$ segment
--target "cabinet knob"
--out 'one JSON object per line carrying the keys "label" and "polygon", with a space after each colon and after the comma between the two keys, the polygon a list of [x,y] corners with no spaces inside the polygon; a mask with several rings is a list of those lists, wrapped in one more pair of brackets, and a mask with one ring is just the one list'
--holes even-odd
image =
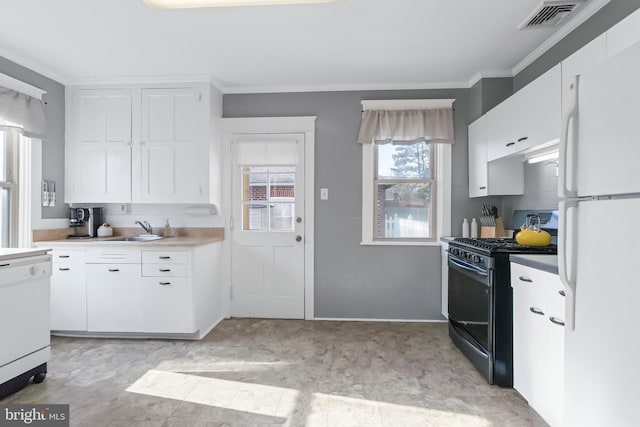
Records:
{"label": "cabinet knob", "polygon": [[297,242],[301,242],[302,240],[302,236],[298,235],[298,237],[297,235],[295,239],[296,241]]}

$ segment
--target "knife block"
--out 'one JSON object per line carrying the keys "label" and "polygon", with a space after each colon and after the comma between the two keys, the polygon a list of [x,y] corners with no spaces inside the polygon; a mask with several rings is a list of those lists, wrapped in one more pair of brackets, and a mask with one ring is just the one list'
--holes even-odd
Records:
{"label": "knife block", "polygon": [[495,220],[496,226],[481,226],[480,237],[483,238],[492,238],[501,237],[505,236],[505,231],[502,219],[500,217],[496,217]]}

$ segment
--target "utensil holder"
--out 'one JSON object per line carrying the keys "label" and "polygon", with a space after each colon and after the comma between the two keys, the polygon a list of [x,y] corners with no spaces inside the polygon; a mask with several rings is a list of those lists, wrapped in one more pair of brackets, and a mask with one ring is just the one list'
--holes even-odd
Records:
{"label": "utensil holder", "polygon": [[502,219],[498,216],[495,220],[495,226],[482,226],[480,236],[482,238],[488,238],[505,237],[505,231]]}

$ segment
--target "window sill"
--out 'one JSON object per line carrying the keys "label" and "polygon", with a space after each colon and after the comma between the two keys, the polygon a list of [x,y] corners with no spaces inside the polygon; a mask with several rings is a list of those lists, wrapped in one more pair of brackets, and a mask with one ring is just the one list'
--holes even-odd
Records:
{"label": "window sill", "polygon": [[434,241],[363,241],[359,244],[362,246],[416,246],[437,247],[441,246],[440,240]]}

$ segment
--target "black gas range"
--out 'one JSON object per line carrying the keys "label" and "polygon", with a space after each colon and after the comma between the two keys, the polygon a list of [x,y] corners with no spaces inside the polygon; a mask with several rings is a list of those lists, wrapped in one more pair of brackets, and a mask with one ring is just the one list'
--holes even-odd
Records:
{"label": "black gas range", "polygon": [[448,288],[449,334],[453,341],[485,378],[491,384],[509,387],[513,386],[513,308],[509,255],[514,254],[542,254],[553,255],[557,254],[556,244],[543,247],[534,247],[519,245],[514,239],[502,238],[456,238],[449,242],[448,257]]}

